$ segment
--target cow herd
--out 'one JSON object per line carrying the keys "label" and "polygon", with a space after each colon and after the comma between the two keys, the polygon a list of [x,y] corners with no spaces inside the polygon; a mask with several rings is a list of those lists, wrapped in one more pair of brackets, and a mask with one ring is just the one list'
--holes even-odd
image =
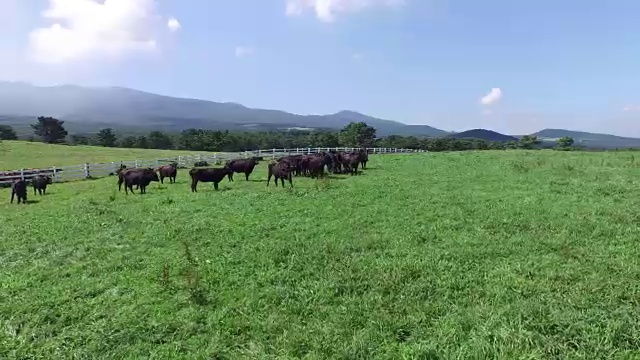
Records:
{"label": "cow herd", "polygon": [[[327,173],[357,175],[359,167],[365,170],[368,159],[368,154],[366,150],[361,149],[353,152],[339,152],[335,151],[284,156],[276,160],[271,160],[268,166],[267,183],[268,187],[273,177],[277,187],[279,179],[283,188],[286,180],[293,187],[293,176],[307,176],[313,178],[323,178]],[[202,182],[213,182],[214,189],[218,190],[219,184],[225,177],[232,183],[234,173],[243,173],[247,182],[261,159],[256,158],[230,160],[221,167],[212,167],[205,161],[195,163],[193,168],[189,170],[191,181],[191,192],[197,192],[197,183]],[[116,172],[118,179],[118,190],[121,191],[123,184],[126,194],[134,191],[134,184],[141,194],[146,193],[147,186],[152,182],[162,182],[166,179],[171,183],[175,183],[178,170],[178,164],[174,162],[154,168],[128,168],[124,165]],[[27,198],[27,189],[29,182],[33,187],[34,193],[45,194],[47,185],[53,183],[50,175],[38,175],[28,180],[21,179],[12,183],[11,204],[17,195],[18,203],[25,203]]]}

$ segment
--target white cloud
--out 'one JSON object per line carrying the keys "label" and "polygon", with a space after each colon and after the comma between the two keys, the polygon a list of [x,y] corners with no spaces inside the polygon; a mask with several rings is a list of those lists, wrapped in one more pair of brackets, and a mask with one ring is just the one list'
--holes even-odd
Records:
{"label": "white cloud", "polygon": [[[49,27],[35,29],[30,35],[30,49],[32,59],[38,62],[51,63],[62,63],[86,60],[91,57],[112,58],[122,56],[130,52],[154,50],[157,45],[156,39],[160,16],[156,13],[155,0],[49,0],[48,8],[42,13],[42,17],[54,23]],[[180,23],[173,19],[166,25],[171,29]]]}
{"label": "white cloud", "polygon": [[628,112],[640,112],[640,105],[635,104],[631,104],[626,106],[623,108],[623,111]]}
{"label": "white cloud", "polygon": [[286,14],[290,16],[299,15],[306,10],[310,9],[314,11],[318,19],[324,22],[330,22],[334,21],[337,14],[344,13],[351,13],[363,10],[367,8],[376,7],[392,7],[404,5],[406,0],[286,0]]}
{"label": "white cloud", "polygon": [[243,46],[237,46],[235,49],[235,56],[239,58],[251,55],[255,52],[254,51],[251,47]]}
{"label": "white cloud", "polygon": [[180,23],[176,18],[173,17],[169,19],[167,23],[167,26],[171,32],[175,32],[179,30],[181,28],[181,24]]}
{"label": "white cloud", "polygon": [[479,100],[482,105],[492,105],[496,103],[501,100],[503,94],[501,89],[499,88],[492,88],[490,92]]}

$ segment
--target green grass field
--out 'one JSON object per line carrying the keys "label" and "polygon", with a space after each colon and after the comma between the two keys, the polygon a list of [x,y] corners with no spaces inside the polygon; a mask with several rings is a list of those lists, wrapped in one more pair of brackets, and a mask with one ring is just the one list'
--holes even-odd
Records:
{"label": "green grass field", "polygon": [[87,163],[102,163],[116,161],[139,160],[152,159],[171,156],[192,155],[198,153],[191,151],[180,151],[145,149],[133,149],[111,148],[88,146],[68,146],[47,144],[34,142],[16,141],[0,141],[0,170],[14,170],[24,168],[34,168],[75,165]]}
{"label": "green grass field", "polygon": [[0,220],[0,358],[95,359],[243,359],[274,358],[415,359],[458,358],[463,359],[640,358],[640,198],[638,194],[640,163],[636,153],[585,153],[510,151],[371,156],[370,167],[361,177],[340,176],[327,182],[294,178],[294,191],[265,186],[265,163],[248,183],[237,173],[234,183],[222,182],[220,191],[214,192],[211,184],[200,184],[198,194],[190,193],[186,169],[179,172],[177,184],[152,184],[146,195],[117,193],[115,178],[52,185],[46,197],[29,196],[33,204],[9,205],[9,191],[0,190]]}

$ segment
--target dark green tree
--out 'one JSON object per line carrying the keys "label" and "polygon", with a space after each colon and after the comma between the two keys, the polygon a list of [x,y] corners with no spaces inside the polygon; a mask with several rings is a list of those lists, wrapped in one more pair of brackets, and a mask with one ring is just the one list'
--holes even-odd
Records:
{"label": "dark green tree", "polygon": [[153,131],[149,133],[148,140],[148,144],[150,148],[157,149],[169,149],[173,148],[173,142],[170,136],[162,132],[158,131]]}
{"label": "dark green tree", "polygon": [[134,145],[135,148],[140,148],[145,149],[149,148],[149,144],[147,136],[142,135],[137,137],[135,142]]}
{"label": "dark green tree", "polygon": [[118,147],[125,148],[135,148],[138,139],[134,136],[129,136],[119,139],[118,143]]}
{"label": "dark green tree", "polygon": [[105,129],[100,129],[100,130],[96,136],[96,141],[97,145],[107,147],[114,147],[116,146],[117,138],[115,134],[114,133],[112,128],[103,128]]}
{"label": "dark green tree", "polygon": [[559,139],[558,138],[557,144],[560,150],[566,150],[571,149],[574,144],[574,140],[572,137],[566,136]]}
{"label": "dark green tree", "polygon": [[52,117],[44,117],[42,116],[37,118],[37,123],[31,125],[35,135],[42,138],[43,142],[48,143],[62,143],[65,139],[68,134],[63,125],[64,121],[59,120]]}
{"label": "dark green tree", "polygon": [[90,139],[88,136],[77,134],[74,134],[70,135],[70,140],[71,144],[76,145],[89,145],[90,143]]}
{"label": "dark green tree", "polygon": [[0,125],[0,140],[15,140],[19,139],[15,131],[11,126],[7,125]]}
{"label": "dark green tree", "polygon": [[355,147],[371,147],[374,143],[376,136],[376,129],[363,122],[351,122],[340,131],[339,137],[339,141],[342,146]]}
{"label": "dark green tree", "polygon": [[541,143],[541,141],[535,136],[529,135],[525,135],[520,139],[519,144],[522,149],[531,149],[538,148]]}

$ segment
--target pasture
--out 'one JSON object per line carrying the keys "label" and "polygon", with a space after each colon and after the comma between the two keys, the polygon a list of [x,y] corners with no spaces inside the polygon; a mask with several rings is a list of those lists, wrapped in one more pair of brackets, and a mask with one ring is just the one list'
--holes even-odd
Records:
{"label": "pasture", "polygon": [[294,179],[294,190],[266,186],[266,162],[261,163],[248,183],[237,173],[232,184],[224,180],[216,193],[211,184],[201,184],[198,193],[190,193],[187,170],[180,170],[176,184],[151,183],[145,195],[118,193],[115,177],[50,186],[45,197],[29,195],[30,205],[9,205],[9,189],[0,190],[0,358],[211,359],[304,358],[395,359],[478,358],[595,358],[640,356],[640,199],[637,195],[640,178],[640,160],[637,153],[596,153],[531,151],[488,151],[478,152],[372,156],[363,176],[333,176],[329,180]]}
{"label": "pasture", "polygon": [[[86,163],[102,163],[118,161],[153,159],[172,156],[191,155],[198,153],[191,151],[158,150],[154,149],[136,149],[110,148],[91,146],[70,146],[20,141],[0,141],[0,171],[7,170],[17,170],[23,168],[42,168],[56,166],[80,165]],[[204,154],[206,152],[198,152]]]}

